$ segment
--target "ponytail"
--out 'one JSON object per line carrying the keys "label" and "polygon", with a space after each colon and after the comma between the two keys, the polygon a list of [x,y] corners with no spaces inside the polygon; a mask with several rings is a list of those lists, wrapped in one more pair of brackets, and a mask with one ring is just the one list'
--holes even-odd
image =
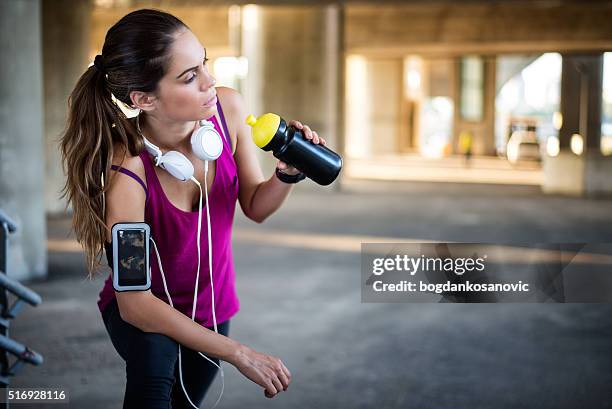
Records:
{"label": "ponytail", "polygon": [[143,142],[133,125],[114,101],[106,83],[105,76],[98,67],[91,65],[79,79],[69,98],[69,110],[67,126],[60,143],[63,168],[67,178],[60,197],[66,197],[73,210],[72,228],[75,232],[77,241],[83,246],[86,256],[88,275],[90,280],[99,266],[107,235],[104,210],[104,196],[111,182],[104,176],[109,175],[114,153],[113,148],[114,144],[119,143],[133,156],[138,155],[143,148]]}

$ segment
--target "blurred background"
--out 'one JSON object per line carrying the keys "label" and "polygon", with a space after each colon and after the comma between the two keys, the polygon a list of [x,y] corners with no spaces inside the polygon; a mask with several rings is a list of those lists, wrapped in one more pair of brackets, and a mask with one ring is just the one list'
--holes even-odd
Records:
{"label": "blurred background", "polygon": [[[310,182],[300,183],[284,207],[261,226],[237,214],[234,236],[238,291],[243,306],[229,333],[246,344],[282,357],[294,374],[295,387],[271,402],[232,368],[228,369],[226,391],[220,407],[301,407],[612,408],[612,317],[609,305],[486,305],[362,304],[360,297],[359,251],[361,242],[444,241],[509,243],[612,242],[612,2],[583,0],[353,1],[266,0],[257,2],[178,0],[0,0],[0,206],[20,227],[10,239],[8,276],[24,281],[44,297],[41,306],[23,310],[11,333],[47,358],[41,368],[27,367],[14,380],[14,385],[69,387],[74,407],[119,407],[123,396],[124,368],[105,331],[95,303],[108,269],[94,282],[87,281],[82,251],[70,232],[70,210],[58,196],[64,182],[57,142],[66,121],[67,98],[78,78],[101,50],[106,32],[120,17],[137,8],[160,8],[183,19],[206,48],[217,83],[242,92],[249,111],[257,115],[270,111],[308,124],[328,140],[328,145],[344,157],[344,168],[337,183],[325,189]],[[260,160],[266,176],[272,174],[275,160],[261,151]],[[216,383],[208,397],[212,404],[220,385]]]}

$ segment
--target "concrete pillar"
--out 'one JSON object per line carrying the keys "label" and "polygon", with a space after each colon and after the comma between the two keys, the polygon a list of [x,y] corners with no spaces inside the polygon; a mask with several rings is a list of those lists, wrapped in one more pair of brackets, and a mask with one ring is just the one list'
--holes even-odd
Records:
{"label": "concrete pillar", "polygon": [[88,55],[90,16],[92,7],[91,0],[78,1],[70,0],[42,0],[43,55],[44,77],[44,98],[45,120],[44,124],[45,152],[45,206],[47,213],[54,214],[63,213],[67,202],[59,198],[65,179],[62,169],[58,141],[66,123],[67,105],[67,99],[78,79],[88,66]]}
{"label": "concrete pillar", "polygon": [[[563,55],[560,110],[562,117],[562,125],[559,132],[560,152],[556,157],[544,157],[544,180],[543,191],[551,193],[559,193],[575,195],[593,196],[612,195],[612,158],[602,156],[600,146],[601,138],[603,62],[603,53],[577,55],[569,54]],[[570,149],[573,134],[580,134],[583,139],[583,153],[577,154]]]}
{"label": "concrete pillar", "polygon": [[41,5],[39,0],[5,0],[0,2],[0,52],[2,59],[0,66],[0,207],[18,223],[18,231],[10,237],[8,261],[9,275],[17,279],[22,279],[46,276],[47,269],[46,248],[46,227],[44,207],[44,185],[43,100],[41,39]]}
{"label": "concrete pillar", "polygon": [[324,54],[322,64],[320,68],[323,72],[323,79],[319,89],[323,103],[323,122],[321,130],[329,144],[336,152],[341,153],[342,151],[341,139],[343,139],[342,128],[342,115],[341,111],[344,94],[340,94],[341,89],[340,84],[343,79],[342,63],[341,62],[344,58],[343,49],[341,44],[343,27],[343,13],[341,5],[336,4],[323,7],[323,18],[324,20],[322,46]]}
{"label": "concrete pillar", "polygon": [[455,73],[457,80],[455,86],[454,128],[452,145],[455,153],[461,153],[458,148],[459,144],[459,135],[463,132],[468,132],[473,136],[472,147],[472,153],[478,155],[495,155],[496,151],[494,126],[495,122],[495,100],[496,92],[495,88],[496,78],[496,60],[495,56],[479,56],[482,60],[482,115],[480,119],[463,118],[461,106],[463,99],[461,95],[462,84],[461,61],[463,57],[456,57],[456,64]]}
{"label": "concrete pillar", "polygon": [[[245,97],[250,107],[257,114],[268,112],[276,112],[288,120],[297,119],[309,125],[326,139],[331,149],[339,150],[338,99],[338,64],[341,57],[339,50],[341,13],[338,5],[328,6],[245,6],[242,15],[243,34],[242,41],[243,53],[249,60],[249,77],[245,83]],[[276,160],[270,155],[265,155],[263,162],[266,175],[270,174]]]}
{"label": "concrete pillar", "polygon": [[559,131],[559,144],[561,150],[569,150],[571,136],[575,133],[579,133],[580,129],[580,118],[581,77],[580,73],[576,68],[576,58],[565,54],[562,59],[561,90],[560,105],[560,109],[563,119],[562,125]]}
{"label": "concrete pillar", "polygon": [[266,109],[279,110],[289,119],[300,119],[317,129],[333,143],[335,139],[332,114],[336,96],[335,67],[337,57],[334,46],[327,43],[330,39],[327,35],[334,23],[331,7],[286,7],[272,6],[261,8],[262,26],[265,45],[263,63],[264,68],[262,97]]}
{"label": "concrete pillar", "polygon": [[[268,108],[262,106],[263,72],[263,50],[265,46],[262,34],[261,7],[254,5],[247,5],[241,8],[241,29],[240,54],[248,59],[248,72],[247,77],[241,82],[241,88],[247,109],[255,115],[260,115],[267,112]],[[260,158],[264,156],[260,152]]]}
{"label": "concrete pillar", "polygon": [[[336,93],[335,98],[335,105],[331,107],[332,115],[336,114],[335,121],[335,133],[336,137],[334,146],[339,154],[346,158],[346,151],[347,153],[345,120],[346,116],[346,103],[345,99],[346,91],[345,24],[345,5],[337,5],[335,6],[328,6],[327,10],[328,16],[327,34],[328,38],[328,49],[331,56],[335,62],[335,74],[330,68],[329,75],[335,77],[335,84],[332,84],[335,88]],[[344,173],[340,172],[339,181],[336,185],[336,189],[341,189]],[[344,166],[346,166],[346,160],[344,160]],[[335,39],[332,44],[332,38]]]}
{"label": "concrete pillar", "polygon": [[497,61],[496,56],[487,56],[485,59],[485,85],[484,104],[485,124],[482,145],[482,150],[484,154],[493,156],[497,154],[495,139],[495,110]]}
{"label": "concrete pillar", "polygon": [[[260,6],[254,5],[248,5],[240,7],[240,29],[239,54],[247,59],[248,63],[248,72],[246,77],[240,83],[240,92],[242,93],[247,111],[257,116],[270,111],[263,104],[262,91],[264,87],[263,83],[264,71],[263,62],[264,54],[262,51],[265,47],[263,35],[261,14],[262,10]],[[264,176],[269,177],[270,173],[268,169],[272,168],[275,163],[272,156],[261,150],[257,150],[258,161],[263,164]]]}

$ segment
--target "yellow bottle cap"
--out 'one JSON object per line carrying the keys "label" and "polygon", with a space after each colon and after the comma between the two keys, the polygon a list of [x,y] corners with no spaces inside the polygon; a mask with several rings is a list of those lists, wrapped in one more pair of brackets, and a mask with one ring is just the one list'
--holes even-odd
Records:
{"label": "yellow bottle cap", "polygon": [[267,113],[257,118],[253,115],[248,115],[245,122],[252,127],[252,138],[254,142],[258,147],[263,148],[272,140],[280,125],[280,116],[272,113]]}

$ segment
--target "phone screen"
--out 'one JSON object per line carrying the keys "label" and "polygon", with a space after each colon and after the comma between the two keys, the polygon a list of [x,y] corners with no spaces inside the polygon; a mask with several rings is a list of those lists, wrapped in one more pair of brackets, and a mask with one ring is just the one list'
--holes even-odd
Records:
{"label": "phone screen", "polygon": [[118,238],[119,242],[118,247],[118,284],[122,286],[143,285],[147,285],[146,256],[146,235],[144,229],[126,229],[118,231]]}

